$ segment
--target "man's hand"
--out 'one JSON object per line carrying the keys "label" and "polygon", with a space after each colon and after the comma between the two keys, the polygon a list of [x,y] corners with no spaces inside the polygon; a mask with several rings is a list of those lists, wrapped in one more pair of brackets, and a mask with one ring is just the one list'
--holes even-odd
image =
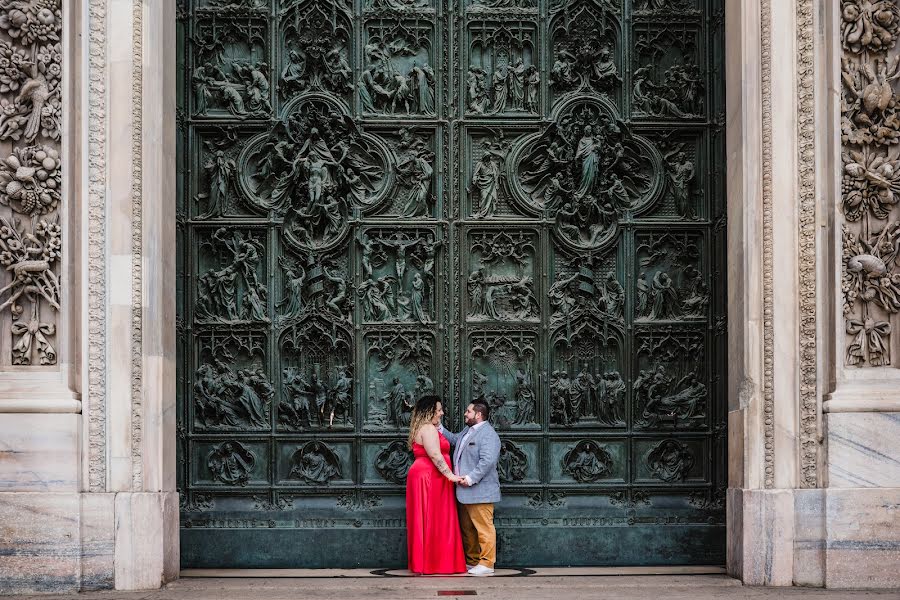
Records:
{"label": "man's hand", "polygon": [[460,485],[464,487],[470,487],[468,481],[464,475],[463,477],[461,477],[458,483]]}

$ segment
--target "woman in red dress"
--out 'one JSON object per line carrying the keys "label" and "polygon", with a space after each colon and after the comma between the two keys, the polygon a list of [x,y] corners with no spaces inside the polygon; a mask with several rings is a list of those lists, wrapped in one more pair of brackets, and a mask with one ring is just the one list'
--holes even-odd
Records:
{"label": "woman in red dress", "polygon": [[453,574],[466,572],[455,497],[455,484],[462,479],[452,473],[450,466],[450,444],[437,430],[443,413],[440,397],[427,395],[419,399],[412,413],[409,437],[409,445],[416,459],[408,471],[406,497],[408,549],[408,570],[420,574]]}

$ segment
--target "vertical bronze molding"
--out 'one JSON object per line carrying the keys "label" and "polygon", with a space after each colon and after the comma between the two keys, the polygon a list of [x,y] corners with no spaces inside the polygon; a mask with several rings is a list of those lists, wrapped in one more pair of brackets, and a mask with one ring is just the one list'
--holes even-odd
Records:
{"label": "vertical bronze molding", "polygon": [[131,414],[132,428],[131,437],[132,473],[133,491],[141,491],[143,487],[142,436],[143,412],[142,396],[143,390],[143,354],[142,337],[143,307],[142,284],[142,133],[143,75],[142,63],[143,59],[143,0],[133,0],[132,113],[132,294],[131,347]]}
{"label": "vertical bronze molding", "polygon": [[815,73],[813,0],[798,0],[796,5],[798,37],[797,56],[799,219],[799,316],[800,320],[799,343],[800,377],[800,486],[814,489],[817,485],[817,407],[816,274],[816,192],[815,179],[816,155],[815,132]]}
{"label": "vertical bronze molding", "polygon": [[772,227],[772,146],[771,31],[771,0],[761,0],[761,49],[762,119],[762,150],[763,252],[763,309],[764,363],[763,367],[764,435],[764,486],[771,489],[774,485],[774,379],[773,375],[774,355],[773,310],[773,250]]}
{"label": "vertical bronze molding", "polygon": [[105,492],[107,471],[106,456],[106,370],[107,366],[106,353],[106,193],[107,171],[106,153],[107,35],[107,0],[89,0],[89,129],[88,162],[89,177],[88,192],[88,306],[89,331],[88,354],[89,440],[89,489],[93,492]]}

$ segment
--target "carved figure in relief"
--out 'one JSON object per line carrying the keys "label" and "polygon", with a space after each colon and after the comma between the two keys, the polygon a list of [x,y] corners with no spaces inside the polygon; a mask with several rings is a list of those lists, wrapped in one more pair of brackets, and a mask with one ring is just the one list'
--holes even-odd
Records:
{"label": "carved figure in relief", "polygon": [[271,111],[271,104],[269,98],[270,89],[268,80],[265,72],[269,66],[264,63],[259,63],[255,65],[248,64],[239,64],[235,65],[236,74],[246,83],[247,106],[252,113],[262,114]]}
{"label": "carved figure in relief", "polygon": [[575,308],[576,300],[571,292],[570,287],[577,278],[577,273],[567,277],[561,272],[556,274],[556,280],[550,288],[548,292],[548,296],[553,313],[550,320],[555,321],[566,320]]}
{"label": "carved figure in relief", "polygon": [[498,67],[494,71],[492,75],[493,101],[492,112],[503,112],[506,108],[508,89],[508,85],[506,69],[502,67]]}
{"label": "carved figure in relief", "polygon": [[382,478],[389,482],[401,485],[405,484],[408,471],[414,459],[412,453],[404,442],[400,441],[395,441],[384,448],[376,455],[374,465],[376,470]]}
{"label": "carved figure in relief", "polygon": [[[233,231],[230,239],[226,238],[227,234],[225,228],[219,228],[212,236],[209,244],[213,249],[230,254],[231,260],[222,269],[212,268],[198,278],[198,292],[195,316],[198,320],[230,322],[244,320],[269,321],[266,309],[267,288],[258,281],[257,273],[260,263],[259,253],[263,248],[261,242],[251,238],[246,240],[241,231]],[[237,304],[238,292],[237,282],[239,277],[242,284],[243,294],[239,312]]]}
{"label": "carved figure in relief", "polygon": [[673,378],[668,375],[665,368],[662,364],[658,364],[655,370],[648,372],[642,370],[634,385],[635,394],[638,401],[645,403],[642,416],[649,425],[654,425],[663,417],[676,417],[683,420],[688,420],[703,413],[702,406],[707,396],[707,387],[701,383],[695,371],[690,371],[673,386]]}
{"label": "carved figure in relief", "polygon": [[290,319],[298,316],[303,312],[304,304],[303,296],[306,273],[302,265],[289,263],[284,257],[280,257],[279,262],[284,273],[284,296],[275,306],[282,311],[283,318]]}
{"label": "carved figure in relief", "polygon": [[687,297],[683,301],[682,309],[685,316],[690,316],[701,317],[705,315],[709,304],[709,292],[708,287],[704,281],[703,273],[690,265],[683,274],[690,279],[689,289]]}
{"label": "carved figure in relief", "polygon": [[408,392],[405,386],[397,376],[392,381],[392,386],[385,394],[384,398],[387,408],[387,415],[388,421],[398,428],[408,426],[410,421],[412,410],[415,400],[412,393]]}
{"label": "carved figure in relief", "polygon": [[562,460],[563,466],[563,472],[569,475],[576,481],[580,483],[592,483],[611,475],[613,463],[612,457],[604,447],[591,440],[583,440],[565,454]]}
{"label": "carved figure in relief", "polygon": [[650,451],[646,458],[647,464],[653,476],[668,483],[673,483],[677,481],[684,481],[694,464],[694,458],[688,447],[677,440],[669,439],[661,442]]}
{"label": "carved figure in relief", "polygon": [[523,320],[528,320],[540,316],[540,307],[533,291],[533,283],[532,278],[526,276],[520,280],[511,284],[507,288],[511,306],[516,312],[516,318]]}
{"label": "carved figure in relief", "polygon": [[525,93],[526,82],[525,82],[526,68],[522,59],[518,58],[512,66],[508,70],[509,88],[513,111],[524,111]]}
{"label": "carved figure in relief", "polygon": [[485,151],[481,158],[476,164],[472,174],[471,184],[467,189],[471,193],[473,188],[477,188],[479,192],[479,207],[477,212],[473,214],[473,218],[492,218],[496,212],[501,182],[503,175],[499,158],[493,152]]}
{"label": "carved figure in relief", "polygon": [[603,297],[603,302],[607,313],[616,317],[621,317],[624,311],[625,293],[623,286],[617,280],[614,273],[610,272],[607,276],[604,287]]}
{"label": "carved figure in relief", "polygon": [[504,440],[501,444],[497,466],[498,475],[501,482],[506,483],[515,483],[526,479],[527,457],[520,447],[508,440]]}
{"label": "carved figure in relief", "polygon": [[434,98],[434,93],[433,89],[435,74],[429,65],[425,64],[420,67],[415,61],[410,73],[410,77],[414,84],[414,89],[416,96],[418,112],[428,115],[435,115]]}
{"label": "carved figure in relief", "polygon": [[578,401],[580,397],[576,395],[574,404],[572,397],[572,382],[567,371],[557,370],[551,374],[550,382],[551,400],[551,423],[568,426],[578,420],[578,412],[580,408]]}
{"label": "carved figure in relief", "polygon": [[309,441],[293,455],[290,477],[294,479],[298,479],[311,484],[326,484],[331,480],[342,476],[342,470],[340,458],[325,443],[318,441]]}
{"label": "carved figure in relief", "polygon": [[[365,54],[370,64],[362,73],[357,85],[360,100],[365,112],[396,114],[400,108],[404,114],[417,113],[428,116],[436,115],[434,103],[435,73],[426,60],[421,58],[422,50],[427,53],[427,49],[416,45],[400,36],[391,41],[373,41],[366,45]],[[405,62],[411,58],[411,62]]]}
{"label": "carved figure in relief", "polygon": [[556,53],[554,63],[551,69],[551,84],[560,85],[566,87],[572,84],[576,80],[573,76],[573,67],[575,63],[575,58],[572,54],[565,50],[558,50]]}
{"label": "carved figure in relief", "polygon": [[536,399],[530,375],[527,371],[517,369],[515,376],[516,381],[515,396],[517,411],[514,422],[518,425],[527,425],[535,423],[536,413]]}
{"label": "carved figure in relief", "polygon": [[689,160],[684,152],[678,152],[671,156],[667,156],[668,174],[674,196],[676,208],[679,214],[686,218],[695,218],[692,193],[692,185],[695,174],[694,163]]}
{"label": "carved figure in relief", "polygon": [[528,67],[525,76],[525,93],[524,110],[533,113],[538,113],[538,93],[540,86],[540,72],[534,64]]}
{"label": "carved figure in relief", "polygon": [[232,485],[247,486],[256,459],[253,453],[238,442],[225,442],[211,452],[207,461],[207,466],[214,481]]}
{"label": "carved figure in relief", "polygon": [[234,160],[227,157],[222,150],[217,150],[204,165],[209,183],[209,192],[199,194],[198,199],[208,200],[206,211],[197,218],[208,218],[225,216],[227,208],[227,194],[234,182],[237,168]]}
{"label": "carved figure in relief", "polygon": [[426,150],[422,150],[417,152],[405,161],[397,165],[396,170],[401,179],[409,188],[404,205],[401,212],[404,217],[414,217],[429,216],[431,200],[431,190],[433,171],[430,161],[434,158],[433,154]]}
{"label": "carved figure in relief", "polygon": [[693,118],[702,114],[702,77],[698,66],[692,63],[672,65],[664,72],[661,84],[654,81],[653,72],[657,67],[652,64],[637,69],[633,75],[633,103],[636,109],[652,116],[667,118]]}
{"label": "carved figure in relief", "polygon": [[332,397],[328,428],[333,426],[334,419],[336,415],[340,415],[346,425],[349,419],[352,405],[352,393],[353,381],[348,370],[344,369],[339,369],[337,379],[331,392]]}
{"label": "carved figure in relief", "polygon": [[595,375],[593,393],[595,398],[594,402],[596,407],[595,414],[600,423],[611,426],[617,426],[625,423],[625,398],[626,386],[618,371]]}
{"label": "carved figure in relief", "polygon": [[432,394],[434,390],[434,384],[432,379],[426,375],[421,374],[416,377],[416,383],[414,387],[414,399],[417,400],[423,396],[426,395]]}
{"label": "carved figure in relief", "polygon": [[427,313],[424,306],[424,299],[426,292],[425,283],[420,274],[416,273],[413,277],[412,284],[412,288],[410,304],[411,314],[412,318],[424,324],[430,322],[430,318]]}
{"label": "carved figure in relief", "polygon": [[468,106],[468,110],[475,114],[483,114],[489,109],[490,101],[487,90],[487,72],[482,68],[470,64],[467,74],[466,81],[469,102]]}
{"label": "carved figure in relief", "polygon": [[649,318],[655,320],[678,319],[681,315],[681,304],[678,296],[678,292],[668,274],[664,271],[658,271],[653,279],[651,287],[651,303],[650,307]]}
{"label": "carved figure in relief", "polygon": [[201,364],[198,368],[195,376],[194,391],[195,414],[204,426],[218,426],[235,427],[239,426],[241,420],[233,407],[225,381],[221,374],[216,372],[212,364]]}
{"label": "carved figure in relief", "polygon": [[325,306],[338,316],[344,315],[343,306],[347,298],[347,288],[346,279],[339,274],[333,275],[326,267],[323,271],[326,277],[333,285],[333,289],[326,301]]}
{"label": "carved figure in relief", "polygon": [[311,427],[313,412],[312,406],[314,401],[311,395],[308,384],[300,372],[294,368],[284,368],[283,373],[283,386],[289,398],[279,403],[279,416],[281,421],[300,429]]}
{"label": "carved figure in relief", "polygon": [[270,400],[274,394],[274,389],[268,382],[263,372],[258,369],[253,372],[246,370],[238,370],[236,380],[228,382],[236,399],[236,405],[241,408],[248,415],[251,427],[263,428],[267,426],[268,416],[268,407]]}

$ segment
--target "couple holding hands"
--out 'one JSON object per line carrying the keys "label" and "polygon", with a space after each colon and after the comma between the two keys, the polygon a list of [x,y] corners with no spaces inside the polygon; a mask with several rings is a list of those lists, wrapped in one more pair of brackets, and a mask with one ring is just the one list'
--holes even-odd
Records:
{"label": "couple holding hands", "polygon": [[496,557],[496,533],[493,522],[494,503],[499,502],[501,498],[497,466],[501,446],[499,437],[489,422],[490,406],[479,400],[469,404],[464,414],[466,427],[456,434],[442,427],[443,408],[439,396],[427,395],[418,400],[412,414],[408,441],[415,458],[408,472],[406,498],[408,546],[408,570],[420,574],[454,574],[467,572],[471,575],[480,576],[493,574]]}

